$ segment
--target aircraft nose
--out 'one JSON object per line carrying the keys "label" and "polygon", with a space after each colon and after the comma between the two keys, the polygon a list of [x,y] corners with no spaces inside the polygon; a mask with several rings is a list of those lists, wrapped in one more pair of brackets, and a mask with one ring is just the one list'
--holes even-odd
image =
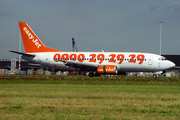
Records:
{"label": "aircraft nose", "polygon": [[169,64],[169,68],[171,68],[175,67],[175,64],[173,62],[169,61],[168,66]]}

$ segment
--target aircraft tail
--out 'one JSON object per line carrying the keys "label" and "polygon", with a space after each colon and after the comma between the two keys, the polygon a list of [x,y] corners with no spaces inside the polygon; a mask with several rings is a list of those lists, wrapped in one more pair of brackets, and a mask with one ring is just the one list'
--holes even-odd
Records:
{"label": "aircraft tail", "polygon": [[72,38],[72,46],[73,52],[78,52],[77,46],[76,46],[74,38]]}
{"label": "aircraft tail", "polygon": [[23,42],[25,51],[26,53],[30,53],[45,52],[61,52],[61,51],[47,47],[43,44],[33,31],[28,25],[27,23],[23,22],[19,22],[19,26]]}

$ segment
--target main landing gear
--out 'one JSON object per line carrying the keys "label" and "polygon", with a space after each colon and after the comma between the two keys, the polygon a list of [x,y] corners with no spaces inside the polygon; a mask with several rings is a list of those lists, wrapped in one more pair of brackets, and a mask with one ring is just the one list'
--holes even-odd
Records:
{"label": "main landing gear", "polygon": [[92,72],[90,72],[89,75],[89,77],[94,77],[94,73]]}
{"label": "main landing gear", "polygon": [[89,75],[89,77],[93,77],[96,76],[94,77],[101,76],[99,75],[98,75],[96,71],[95,75],[93,72],[90,72]]}

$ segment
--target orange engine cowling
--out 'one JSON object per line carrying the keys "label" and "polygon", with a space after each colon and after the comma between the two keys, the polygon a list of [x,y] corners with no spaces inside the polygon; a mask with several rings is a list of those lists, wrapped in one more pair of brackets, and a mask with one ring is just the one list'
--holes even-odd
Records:
{"label": "orange engine cowling", "polygon": [[99,66],[97,69],[97,73],[100,74],[117,74],[118,72],[117,67],[114,65],[107,65],[105,66]]}

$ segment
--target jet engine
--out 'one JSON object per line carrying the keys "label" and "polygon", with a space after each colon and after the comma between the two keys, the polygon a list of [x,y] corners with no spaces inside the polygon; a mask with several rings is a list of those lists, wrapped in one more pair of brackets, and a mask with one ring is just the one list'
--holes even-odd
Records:
{"label": "jet engine", "polygon": [[99,66],[97,69],[97,74],[117,74],[118,72],[117,67],[114,65],[107,65],[103,66]]}

